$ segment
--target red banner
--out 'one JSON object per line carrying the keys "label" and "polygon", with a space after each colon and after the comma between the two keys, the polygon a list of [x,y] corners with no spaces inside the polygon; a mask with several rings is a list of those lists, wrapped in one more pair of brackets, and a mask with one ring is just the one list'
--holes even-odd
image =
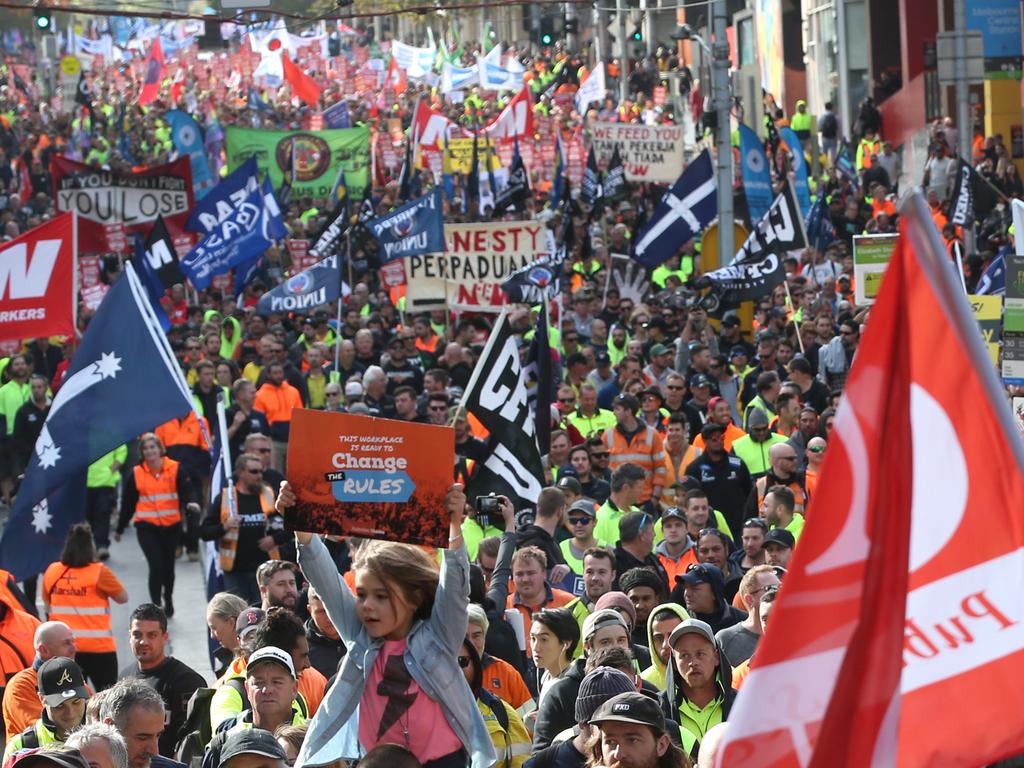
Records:
{"label": "red banner", "polygon": [[25,339],[54,335],[73,336],[75,329],[75,311],[77,300],[75,285],[76,267],[73,214],[64,214],[3,245],[0,249],[0,339]]}
{"label": "red banner", "polygon": [[79,276],[79,285],[80,291],[91,287],[100,283],[101,258],[97,256],[80,256],[78,260]]}
{"label": "red banner", "polygon": [[71,160],[61,155],[56,155],[51,162],[54,195],[58,212],[78,211],[79,252],[104,252],[108,251],[107,225],[122,223],[126,233],[146,235],[158,216],[162,216],[172,237],[184,233],[189,213],[194,204],[190,160],[186,156],[168,164],[125,173],[97,169]]}

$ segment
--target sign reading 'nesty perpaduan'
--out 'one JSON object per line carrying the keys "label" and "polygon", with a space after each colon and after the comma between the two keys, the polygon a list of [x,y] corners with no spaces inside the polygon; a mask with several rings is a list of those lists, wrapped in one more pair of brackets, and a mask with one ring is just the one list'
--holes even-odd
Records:
{"label": "sign reading 'nesty perpaduan'", "polygon": [[449,518],[444,508],[444,495],[452,481],[454,462],[454,431],[447,427],[313,410],[294,410],[292,415],[288,454],[287,477],[299,500],[285,515],[286,528],[293,530],[380,539],[433,546],[447,546]]}

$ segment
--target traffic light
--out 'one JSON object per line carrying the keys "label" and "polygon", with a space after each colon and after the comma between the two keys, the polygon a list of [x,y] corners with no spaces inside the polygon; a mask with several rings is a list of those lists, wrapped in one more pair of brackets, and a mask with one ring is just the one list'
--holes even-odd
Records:
{"label": "traffic light", "polygon": [[638,42],[642,41],[643,37],[642,30],[642,24],[637,24],[634,28],[631,38],[634,41]]}
{"label": "traffic light", "polygon": [[540,35],[539,40],[541,45],[549,46],[553,43],[554,37],[554,19],[549,16],[543,16],[540,21]]}
{"label": "traffic light", "polygon": [[52,12],[48,9],[44,7],[38,7],[33,10],[34,15],[35,25],[38,30],[45,33],[53,31],[54,26]]}

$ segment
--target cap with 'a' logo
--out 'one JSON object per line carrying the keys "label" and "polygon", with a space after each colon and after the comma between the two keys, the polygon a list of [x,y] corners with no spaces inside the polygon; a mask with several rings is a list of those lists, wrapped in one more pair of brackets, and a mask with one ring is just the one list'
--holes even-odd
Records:
{"label": "cap with 'a' logo", "polygon": [[72,660],[61,657],[55,657],[43,663],[40,667],[38,673],[38,690],[47,707],[56,707],[66,701],[77,698],[87,699],[90,695],[85,683],[83,674],[79,666]]}

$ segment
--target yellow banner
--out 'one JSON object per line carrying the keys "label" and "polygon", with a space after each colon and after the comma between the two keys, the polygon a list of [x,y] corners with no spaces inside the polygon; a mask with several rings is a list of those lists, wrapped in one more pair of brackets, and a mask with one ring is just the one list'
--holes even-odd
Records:
{"label": "yellow banner", "polygon": [[[471,170],[474,138],[454,138],[448,140],[444,160],[444,173],[459,173],[468,174]],[[490,138],[478,138],[477,142],[478,162],[481,171],[489,170],[494,171],[502,167],[496,151]]]}
{"label": "yellow banner", "polygon": [[999,351],[1002,328],[1002,297],[987,295],[969,295],[969,300],[989,352],[993,365],[999,366]]}

